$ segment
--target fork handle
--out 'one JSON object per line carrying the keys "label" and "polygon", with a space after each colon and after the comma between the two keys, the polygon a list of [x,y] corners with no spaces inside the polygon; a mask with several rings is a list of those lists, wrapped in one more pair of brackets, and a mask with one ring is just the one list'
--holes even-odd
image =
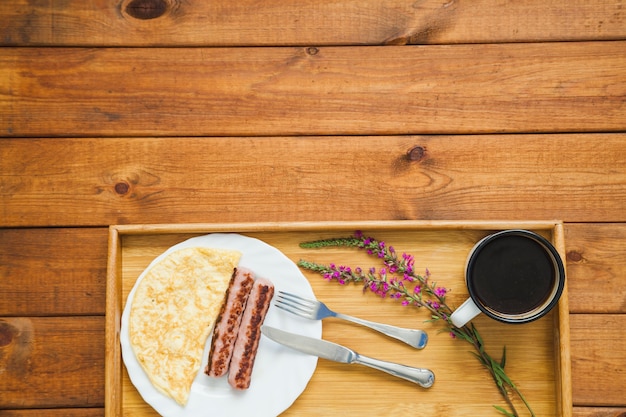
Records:
{"label": "fork handle", "polygon": [[431,370],[422,368],[415,368],[410,366],[384,361],[377,359],[357,354],[354,362],[363,365],[382,371],[417,384],[425,388],[429,388],[434,384],[435,376]]}
{"label": "fork handle", "polygon": [[426,346],[428,339],[426,332],[419,330],[402,328],[394,326],[373,322],[339,313],[335,313],[335,317],[356,323],[370,328],[379,332],[408,344],[409,345],[418,349],[422,349]]}

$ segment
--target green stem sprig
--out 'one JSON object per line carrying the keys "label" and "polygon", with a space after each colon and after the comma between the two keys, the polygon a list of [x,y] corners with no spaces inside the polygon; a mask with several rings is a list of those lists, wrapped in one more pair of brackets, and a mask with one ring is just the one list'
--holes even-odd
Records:
{"label": "green stem sprig", "polygon": [[300,259],[298,265],[302,268],[319,274],[329,281],[335,281],[343,285],[351,283],[363,285],[363,292],[370,291],[381,297],[395,299],[405,306],[412,306],[428,310],[430,317],[429,322],[438,322],[442,324],[442,331],[447,332],[453,337],[471,344],[474,349],[473,354],[490,374],[509,409],[493,405],[499,412],[509,417],[520,417],[511,397],[516,396],[521,400],[532,417],[535,415],[526,399],[505,372],[506,356],[506,348],[504,347],[500,361],[496,361],[486,352],[482,338],[473,324],[457,327],[451,321],[452,310],[446,302],[446,295],[450,290],[432,281],[428,268],[422,276],[414,271],[414,257],[405,253],[399,256],[393,247],[371,237],[366,237],[359,230],[353,236],[318,240],[300,243],[301,248],[320,249],[330,247],[352,247],[364,250],[370,255],[377,258],[383,263],[377,270],[374,266],[366,270],[359,267],[353,268],[349,266],[332,264],[324,265]]}

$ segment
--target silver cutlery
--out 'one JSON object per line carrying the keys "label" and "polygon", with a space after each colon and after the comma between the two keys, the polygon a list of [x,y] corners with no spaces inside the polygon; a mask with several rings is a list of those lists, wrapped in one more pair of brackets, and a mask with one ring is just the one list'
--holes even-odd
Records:
{"label": "silver cutlery", "polygon": [[429,388],[433,385],[435,378],[434,374],[431,370],[422,368],[416,368],[405,365],[389,362],[361,355],[354,351],[346,347],[327,341],[296,334],[263,325],[261,329],[263,335],[276,342],[288,347],[307,354],[317,356],[321,358],[337,362],[349,364],[359,364],[373,368],[417,384],[425,388]]}
{"label": "silver cutlery", "polygon": [[322,302],[315,300],[310,300],[288,292],[279,291],[275,301],[276,307],[304,318],[315,320],[321,320],[328,317],[333,317],[349,321],[372,329],[403,342],[418,349],[422,349],[426,346],[428,339],[427,333],[421,330],[409,329],[378,323],[335,312],[331,310]]}

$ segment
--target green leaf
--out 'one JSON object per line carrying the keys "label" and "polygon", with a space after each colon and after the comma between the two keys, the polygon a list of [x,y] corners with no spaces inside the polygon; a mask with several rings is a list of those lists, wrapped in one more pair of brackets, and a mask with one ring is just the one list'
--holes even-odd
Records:
{"label": "green leaf", "polygon": [[482,356],[475,352],[469,352],[472,354],[476,357],[483,366],[488,367],[489,367],[489,363],[487,362],[485,358],[482,357]]}
{"label": "green leaf", "polygon": [[510,386],[515,387],[513,383],[502,368],[496,362],[492,360],[492,367],[494,371],[498,376],[499,378]]}
{"label": "green leaf", "polygon": [[463,331],[461,329],[454,327],[456,328],[452,328],[452,330],[458,338],[462,339],[470,343],[471,344],[473,344],[473,342],[471,338]]}
{"label": "green leaf", "polygon": [[492,363],[492,367],[494,379],[498,387],[502,390],[504,389],[504,385],[505,381],[503,380],[502,375],[497,369],[493,367],[493,360]]}
{"label": "green leaf", "polygon": [[505,415],[508,417],[518,417],[505,409],[499,406],[493,405],[494,408],[504,415]]}
{"label": "green leaf", "polygon": [[316,249],[328,247],[345,246],[358,246],[360,240],[355,238],[349,237],[341,238],[323,239],[314,241],[302,242],[298,245],[302,248]]}
{"label": "green leaf", "polygon": [[482,352],[484,352],[484,344],[483,340],[475,326],[472,323],[471,329],[474,335],[474,336],[477,341],[479,346],[479,350]]}
{"label": "green leaf", "polygon": [[503,350],[502,357],[500,363],[500,367],[504,369],[505,368],[506,360],[506,346],[507,345],[503,346]]}

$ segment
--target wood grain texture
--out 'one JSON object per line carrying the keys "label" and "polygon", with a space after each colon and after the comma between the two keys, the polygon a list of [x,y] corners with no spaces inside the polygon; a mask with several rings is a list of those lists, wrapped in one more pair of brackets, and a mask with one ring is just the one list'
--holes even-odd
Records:
{"label": "wood grain texture", "polygon": [[[583,405],[618,406],[625,407],[626,377],[626,369],[618,364],[626,363],[626,340],[624,336],[624,314],[570,314],[572,362],[572,391],[577,403]],[[605,382],[588,380],[590,375],[604,375]],[[608,385],[612,386],[610,393],[605,390]],[[597,349],[600,343],[604,345],[601,349]]]}
{"label": "wood grain texture", "polygon": [[125,48],[103,49],[64,48],[8,48],[0,56],[0,136],[170,136],[400,134],[492,133],[626,131],[626,42],[446,45],[436,46],[240,48]]}
{"label": "wood grain texture", "polygon": [[43,416],[50,417],[104,417],[104,408],[86,408],[82,407],[80,408],[45,409],[22,409],[0,410],[0,417],[39,417]]}
{"label": "wood grain texture", "polygon": [[568,285],[570,297],[570,311],[574,313],[626,313],[626,247],[623,243],[626,238],[626,227],[622,224],[607,223],[609,224],[568,224],[565,230],[566,236]]}
{"label": "wood grain texture", "polygon": [[104,405],[104,317],[84,316],[86,317],[44,318],[16,317],[12,318],[0,318],[0,369],[2,373],[0,380],[0,409],[24,408],[89,407],[100,407]]}
{"label": "wood grain texture", "polygon": [[[624,408],[620,382],[613,379],[596,380],[593,361],[598,360],[601,367],[611,367],[610,363],[620,363],[619,355],[624,356],[624,352],[619,350],[619,343],[606,343],[607,338],[619,337],[623,323],[623,314],[574,314],[571,332],[575,395],[574,400],[582,405],[602,405],[608,397]],[[60,385],[67,384],[67,389],[85,378],[94,386],[98,397],[89,401],[102,404],[104,400],[104,381],[103,377],[104,349],[102,342],[93,338],[90,332],[104,333],[104,319],[96,319],[95,327],[83,338],[83,331],[66,334],[66,325],[54,331],[46,321],[52,319],[54,323],[78,320],[83,318],[66,318],[36,319],[15,317],[2,319],[20,323],[27,319],[32,325],[39,337],[33,346],[35,350],[48,352],[47,356],[42,354],[42,369],[53,365],[47,361],[56,361],[60,354],[68,349],[68,337],[72,337],[72,351],[77,355],[95,355],[88,366],[79,372],[80,377],[75,374],[73,382],[68,382],[72,377],[59,378],[34,373],[27,378],[36,386],[45,385],[57,394],[39,399],[29,398],[38,407],[48,407],[62,403],[66,393]],[[615,251],[620,249],[608,244],[598,245],[591,256],[589,247],[591,236],[608,236],[614,239],[625,230],[623,224],[607,225],[566,224],[565,231],[567,252],[584,250],[586,262],[572,266],[572,261],[568,258],[569,288],[570,306],[574,309],[575,301],[595,296],[592,289],[574,284],[596,271],[619,271],[623,260]],[[19,232],[23,235],[18,242],[25,247],[39,247],[41,250],[28,250],[24,256],[17,251],[9,251],[2,263],[17,264],[18,258],[20,264],[60,265],[67,255],[77,258],[86,251],[83,245],[87,242],[96,247],[106,244],[106,229],[71,229],[62,233],[39,229],[9,229],[3,231],[5,237]],[[104,292],[104,286],[101,280],[93,280],[91,262],[80,262],[73,268],[72,275],[85,285],[89,284],[93,293]],[[608,411],[591,407],[574,408],[576,417],[616,417],[620,408],[612,408]],[[23,294],[32,294],[32,299],[25,304],[36,305],[40,295],[36,280],[26,279]],[[31,243],[55,236],[65,250],[56,250],[53,245],[47,246]],[[603,304],[598,302],[587,302],[584,312],[602,312],[606,310]],[[6,368],[9,359],[7,346],[0,348],[1,363]],[[21,277],[11,274],[3,277],[16,286]],[[103,269],[106,261],[102,254],[96,262]],[[590,326],[596,328],[591,334],[585,324],[585,320],[590,320]],[[61,303],[55,303],[56,308],[68,311]],[[606,297],[605,284],[601,284],[606,301],[613,301]],[[599,324],[595,318],[608,320]],[[587,393],[588,387],[594,387],[593,392]],[[607,292],[620,291],[620,287]],[[37,329],[42,322],[42,330]],[[5,244],[2,254],[7,249]]]}
{"label": "wood grain texture", "polygon": [[573,417],[626,417],[626,408],[602,407],[574,407],[573,413]]}
{"label": "wood grain texture", "polygon": [[[102,228],[36,229],[0,229],[0,292],[6,296],[0,299],[0,316],[19,315],[26,316],[79,314],[104,314],[104,277],[106,273],[107,229]],[[624,286],[620,278],[624,276],[624,255],[620,237],[626,233],[626,226],[620,224],[565,224],[565,235],[570,311],[574,313],[622,313],[624,309]],[[595,288],[603,288],[602,294],[594,292]],[[67,284],[62,277],[73,277]]]}
{"label": "wood grain texture", "polygon": [[107,229],[16,229],[0,229],[0,308],[0,316],[94,315],[104,313],[106,263],[102,263],[107,253]]}
{"label": "wood grain texture", "polygon": [[[564,219],[571,321],[574,417],[626,417],[626,351],[622,338],[626,310],[625,277],[626,201],[626,14],[622,0],[460,0],[318,1],[243,0],[236,2],[192,0],[0,0],[0,151],[0,399],[0,416],[104,416],[104,317],[104,313],[105,227],[110,224],[157,223],[423,219]],[[419,398],[412,394],[410,405],[371,410],[355,403],[351,411],[362,416],[414,413]],[[320,381],[334,382],[325,368]],[[456,414],[443,406],[436,414]]]}
{"label": "wood grain texture", "polygon": [[[53,318],[4,318],[2,330],[3,341],[7,323],[13,328],[36,335],[32,342],[19,348],[14,348],[18,341],[31,336],[19,336],[12,344],[0,346],[0,362],[5,370],[4,376],[0,381],[0,415],[12,415],[5,408],[26,407],[49,407],[70,402],[97,404],[102,404],[104,400],[104,318],[83,318]],[[620,412],[626,412],[626,406],[623,402],[624,377],[596,380],[597,366],[612,373],[624,371],[611,365],[624,360],[625,351],[623,341],[618,339],[623,325],[623,315],[601,315],[575,314],[570,316],[572,344],[573,385],[575,402],[574,417],[617,417]],[[619,406],[606,409],[600,407],[608,402],[615,402]],[[22,404],[8,403],[11,398],[19,398]],[[18,395],[13,392],[20,387],[24,388]],[[609,345],[605,340],[614,341]],[[37,358],[29,362],[27,358]],[[72,397],[78,393],[80,398]]]}
{"label": "wood grain texture", "polygon": [[289,2],[244,0],[236,2],[192,0],[110,1],[101,0],[86,2],[79,0],[54,1],[4,0],[0,3],[0,34],[0,44],[20,46],[45,45],[121,46],[182,45],[214,46],[225,45],[327,45],[331,44],[472,43],[625,39],[626,31],[623,23],[624,16],[621,2],[608,0],[583,1],[552,0],[548,2],[537,0],[518,0],[504,3],[498,0],[448,1],[424,0],[359,1],[351,0],[339,2],[328,0]]}
{"label": "wood grain texture", "polygon": [[[342,413],[377,416],[401,413],[412,408],[414,397],[419,395],[421,412],[431,415],[496,416],[500,414],[491,406],[502,402],[492,381],[477,362],[467,351],[469,347],[463,342],[438,331],[441,326],[423,322],[430,316],[425,311],[403,307],[389,298],[384,300],[368,292],[364,294],[360,286],[331,284],[317,274],[302,271],[317,297],[342,312],[369,320],[388,323],[403,327],[419,326],[429,333],[428,347],[418,352],[404,344],[390,343],[386,337],[364,337],[362,328],[331,320],[324,323],[324,337],[380,359],[400,361],[414,366],[428,365],[436,374],[437,382],[433,387],[421,392],[413,385],[371,370],[319,360],[315,372],[305,391],[283,416],[321,416]],[[569,360],[563,373],[557,372],[560,352],[568,345],[569,335],[555,329],[562,311],[568,319],[567,298],[565,293],[558,308],[547,317],[524,326],[508,326],[482,316],[474,320],[486,345],[497,353],[505,342],[507,346],[507,370],[523,390],[538,415],[552,415],[571,416],[571,386],[569,378],[560,385],[561,375],[569,375]],[[438,283],[452,289],[446,298],[450,306],[459,305],[466,297],[463,270],[467,254],[478,240],[501,226],[495,222],[490,225],[483,222],[478,228],[469,222],[457,222],[444,228],[432,222],[393,224],[373,223],[359,225],[365,234],[376,236],[399,250],[416,256],[415,270],[429,269]],[[311,228],[311,222],[303,225],[285,224],[281,231],[266,230],[263,224],[232,226],[228,230],[237,231],[271,244],[292,260],[304,259],[324,263],[333,262],[366,268],[379,262],[352,248],[302,249],[299,242],[353,233],[356,224]],[[140,226],[128,234],[121,232],[134,227],[120,229],[119,238],[122,249],[121,264],[121,279],[114,278],[122,287],[114,292],[125,300],[140,273],[154,258],[172,245],[192,236],[186,233],[176,234],[178,226],[173,224],[161,234],[141,232],[146,229]],[[124,415],[141,416],[155,416],[154,412],[141,399],[126,375],[121,386]],[[559,225],[544,223],[538,231],[552,239],[557,239]],[[382,392],[393,392],[394,396],[372,396],[371,386]],[[256,363],[254,368],[269,371],[266,363]],[[349,387],[345,395],[328,396],[328,392],[340,392]],[[272,309],[267,317],[279,315],[286,313]],[[207,224],[202,231],[220,231]],[[117,343],[107,346],[107,350],[119,349]],[[465,395],[469,390],[475,394],[471,399]],[[564,410],[558,412],[562,400]],[[560,239],[555,245],[562,247]]]}
{"label": "wood grain texture", "polygon": [[5,226],[101,226],[110,224],[293,221],[308,220],[487,219],[590,221],[618,222],[626,220],[626,136],[622,134],[568,134],[564,135],[514,135],[460,136],[215,138],[3,139],[0,143],[0,212]]}

